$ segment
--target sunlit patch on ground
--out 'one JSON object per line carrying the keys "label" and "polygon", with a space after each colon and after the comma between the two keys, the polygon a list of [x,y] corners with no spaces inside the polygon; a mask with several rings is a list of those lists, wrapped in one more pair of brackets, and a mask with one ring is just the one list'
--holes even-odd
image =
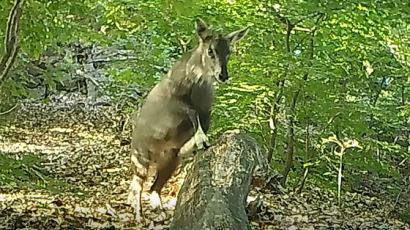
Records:
{"label": "sunlit patch on ground", "polygon": [[[35,188],[12,186],[5,186],[0,182],[0,224],[0,228],[16,228],[53,229],[58,226],[63,229],[94,228],[134,228],[141,225],[135,222],[135,215],[132,209],[126,203],[130,174],[128,169],[129,159],[128,146],[120,146],[120,139],[130,133],[121,133],[115,129],[115,122],[120,119],[119,115],[108,109],[103,109],[91,112],[94,117],[87,117],[87,111],[61,111],[52,106],[45,106],[34,103],[28,103],[15,112],[21,114],[12,123],[0,123],[0,151],[22,167],[22,170],[31,170],[32,165],[19,161],[25,155],[35,155],[40,157],[41,161],[35,163],[37,167],[42,169],[40,177],[48,176],[42,179],[30,174],[44,184],[41,188]],[[162,198],[168,219],[163,219],[159,222],[152,221],[148,222],[154,228],[163,228],[169,225],[173,210],[175,206],[175,197],[167,196],[175,188],[171,185],[177,179],[173,178],[163,190]],[[54,192],[48,189],[48,178],[59,180],[67,184],[58,192]],[[147,217],[154,220],[160,214],[150,210],[149,200],[145,199],[144,211]]]}

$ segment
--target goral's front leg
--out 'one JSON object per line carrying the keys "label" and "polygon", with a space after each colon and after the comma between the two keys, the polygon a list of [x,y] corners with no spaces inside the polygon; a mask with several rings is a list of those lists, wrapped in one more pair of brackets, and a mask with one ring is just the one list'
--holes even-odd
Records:
{"label": "goral's front leg", "polygon": [[183,147],[182,147],[179,155],[184,155],[187,153],[191,153],[196,149],[205,149],[209,147],[210,145],[209,139],[208,139],[203,130],[201,124],[200,119],[195,109],[190,108],[186,108],[184,111],[186,115],[188,115],[189,118],[192,124],[194,131],[194,135],[190,140],[185,143]]}
{"label": "goral's front leg", "polygon": [[196,126],[198,127],[194,135],[190,140],[186,142],[180,150],[179,154],[177,154],[181,157],[191,157],[194,150],[199,149],[207,149],[210,145],[209,139],[208,138],[204,132],[201,126],[199,119],[197,116],[196,120],[198,125]]}
{"label": "goral's front leg", "polygon": [[197,129],[195,135],[194,133],[194,138],[196,145],[198,149],[207,149],[210,145],[209,139],[208,138],[204,132],[201,126],[201,125],[198,115],[197,118]]}

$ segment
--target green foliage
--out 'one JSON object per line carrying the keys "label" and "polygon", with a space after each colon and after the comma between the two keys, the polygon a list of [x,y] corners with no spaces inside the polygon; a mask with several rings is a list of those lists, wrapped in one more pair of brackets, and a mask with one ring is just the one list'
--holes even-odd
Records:
{"label": "green foliage", "polygon": [[42,161],[42,159],[35,155],[24,155],[19,159],[14,159],[9,157],[2,153],[0,155],[0,188],[3,189],[29,188],[44,189],[50,191],[54,193],[60,193],[66,190],[70,190],[64,182],[54,178],[47,174],[40,164]]}
{"label": "green foliage", "polygon": [[407,222],[405,223],[410,223],[410,208],[405,208],[405,209],[398,213],[398,215],[402,221]]}
{"label": "green foliage", "polygon": [[[335,189],[337,160],[331,148],[323,148],[321,140],[332,135],[357,140],[364,149],[348,152],[344,161],[347,168],[344,178],[347,190],[366,182],[357,179],[359,175],[380,175],[394,178],[395,184],[400,179],[394,166],[397,162],[410,161],[408,150],[410,113],[409,94],[410,27],[408,22],[409,2],[404,0],[364,1],[350,0],[341,2],[325,0],[258,1],[244,0],[160,1],[156,0],[138,1],[123,0],[117,1],[97,1],[61,0],[57,1],[31,0],[23,13],[20,43],[23,51],[16,68],[24,66],[24,55],[36,59],[47,49],[59,43],[79,42],[87,44],[95,43],[101,46],[114,46],[132,50],[139,59],[135,62],[115,63],[105,66],[106,75],[120,85],[127,84],[146,92],[163,76],[152,65],[170,68],[185,48],[191,48],[198,42],[194,32],[194,19],[200,17],[219,30],[228,32],[247,26],[251,26],[250,34],[234,48],[229,65],[231,80],[229,84],[218,86],[216,99],[212,114],[211,136],[215,138],[224,131],[231,129],[242,129],[254,136],[268,149],[272,148],[271,135],[272,107],[282,91],[276,116],[278,120],[272,165],[280,171],[284,166],[284,153],[287,148],[287,128],[289,115],[294,115],[295,162],[290,177],[291,186],[297,184],[306,167],[310,168],[309,182]],[[5,25],[8,11],[13,1],[1,1],[0,25]],[[22,90],[21,82],[9,82],[11,94],[18,95]],[[289,35],[289,43],[287,44],[285,19],[296,26]],[[289,108],[296,91],[300,91],[294,111]],[[46,77],[46,84],[53,87],[56,81],[56,75]],[[119,94],[115,85],[108,85],[104,89],[113,94]],[[313,57],[311,55],[310,32],[314,28]],[[1,28],[0,39],[4,39],[4,28]],[[186,42],[188,47],[181,46],[181,41]],[[282,80],[285,87],[279,86]]]}

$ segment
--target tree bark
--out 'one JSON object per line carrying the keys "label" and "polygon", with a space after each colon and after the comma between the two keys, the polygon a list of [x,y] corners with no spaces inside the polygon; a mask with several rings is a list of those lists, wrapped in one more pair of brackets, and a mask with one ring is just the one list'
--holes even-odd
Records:
{"label": "tree bark", "polygon": [[20,22],[20,18],[22,14],[22,10],[25,2],[25,0],[15,0],[14,4],[12,8],[8,19],[6,32],[5,43],[5,52],[4,56],[0,59],[0,91],[7,78],[9,72],[14,63],[18,50],[18,35]]}
{"label": "tree bark", "polygon": [[235,132],[229,132],[222,135],[215,145],[206,151],[195,156],[192,166],[189,170],[178,196],[178,199],[172,223],[170,229],[186,230],[197,229],[250,229],[249,222],[245,211],[246,199],[251,186],[252,176],[258,169],[266,170],[267,164],[266,158],[259,144],[252,138],[243,133]]}
{"label": "tree bark", "polygon": [[[288,72],[289,72],[289,64],[287,64],[282,78],[279,82],[278,87],[279,89],[275,100],[271,106],[271,115],[270,117],[272,126],[271,129],[271,139],[270,143],[271,143],[267,158],[268,162],[272,162],[273,154],[276,149],[277,140],[278,124],[278,120],[277,116],[279,113],[280,108],[279,104],[282,99],[283,95],[284,87]],[[292,30],[294,26],[288,19],[278,14],[276,14],[276,15],[281,22],[286,26],[286,30],[285,43],[286,53],[289,54],[291,53],[290,42],[290,38]]]}

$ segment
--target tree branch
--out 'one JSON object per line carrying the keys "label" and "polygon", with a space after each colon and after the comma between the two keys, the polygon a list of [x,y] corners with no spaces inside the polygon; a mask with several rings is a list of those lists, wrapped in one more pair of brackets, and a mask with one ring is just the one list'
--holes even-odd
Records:
{"label": "tree branch", "polygon": [[6,111],[2,112],[0,112],[0,116],[5,115],[13,111],[18,105],[19,104],[15,104],[12,108]]}

